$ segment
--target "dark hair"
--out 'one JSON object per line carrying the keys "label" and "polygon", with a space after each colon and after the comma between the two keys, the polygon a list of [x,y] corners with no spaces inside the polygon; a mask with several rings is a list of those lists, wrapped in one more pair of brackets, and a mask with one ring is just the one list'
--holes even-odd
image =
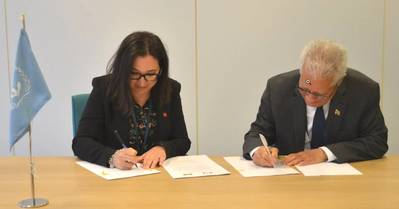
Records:
{"label": "dark hair", "polygon": [[139,31],[137,32],[133,32],[124,39],[116,52],[110,60],[107,67],[107,74],[109,74],[107,84],[107,95],[118,110],[125,114],[129,114],[131,111],[131,104],[132,98],[129,83],[129,76],[131,72],[133,62],[137,57],[142,56],[151,55],[158,61],[160,68],[160,75],[155,86],[151,90],[151,97],[154,103],[157,104],[157,108],[161,108],[164,104],[169,102],[171,88],[169,82],[169,62],[166,50],[162,42],[159,37],[152,33],[144,31]]}

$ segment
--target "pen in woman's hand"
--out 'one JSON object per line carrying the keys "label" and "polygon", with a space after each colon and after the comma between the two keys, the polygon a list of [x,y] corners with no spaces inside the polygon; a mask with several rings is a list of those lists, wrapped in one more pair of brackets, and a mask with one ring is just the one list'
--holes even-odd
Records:
{"label": "pen in woman's hand", "polygon": [[117,130],[114,130],[114,134],[120,143],[123,147],[123,148],[127,148],[127,147],[124,143]]}
{"label": "pen in woman's hand", "polygon": [[[124,143],[120,135],[119,136],[119,132],[116,130],[114,130],[114,134],[120,143],[123,147],[124,148],[128,148]],[[136,163],[128,162],[131,163],[137,168],[138,168],[138,165]]]}

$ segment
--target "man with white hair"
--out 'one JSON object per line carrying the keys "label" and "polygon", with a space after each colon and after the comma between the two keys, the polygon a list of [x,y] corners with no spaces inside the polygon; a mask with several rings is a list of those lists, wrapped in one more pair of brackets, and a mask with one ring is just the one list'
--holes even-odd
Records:
{"label": "man with white hair", "polygon": [[[309,43],[304,49],[301,56],[301,65],[300,69],[274,76],[268,80],[255,121],[251,125],[250,130],[246,133],[243,148],[243,156],[247,159],[252,159],[256,165],[269,167],[275,164],[278,155],[287,155],[283,161],[288,166],[313,164],[328,161],[341,162],[350,162],[380,158],[388,151],[387,138],[387,130],[379,104],[380,96],[379,84],[360,72],[346,67],[347,58],[345,49],[334,41],[318,40]],[[264,135],[270,147],[266,148],[260,140],[260,134]]]}

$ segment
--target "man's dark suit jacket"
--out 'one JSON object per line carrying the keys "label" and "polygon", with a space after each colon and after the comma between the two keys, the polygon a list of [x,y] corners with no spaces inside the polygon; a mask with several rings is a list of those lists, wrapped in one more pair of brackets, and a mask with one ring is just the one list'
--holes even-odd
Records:
{"label": "man's dark suit jacket", "polygon": [[[337,158],[335,162],[348,162],[366,160],[380,158],[385,154],[388,148],[387,141],[387,130],[379,104],[380,96],[378,83],[377,83],[358,71],[349,68],[346,76],[337,90],[330,103],[328,116],[326,121],[327,125],[327,143],[326,147],[331,150]],[[251,125],[249,132],[246,133],[243,148],[243,156],[247,159],[251,159],[249,152],[261,144],[258,133],[262,133],[267,139],[269,144],[279,148],[279,154],[284,155],[299,152],[304,150],[306,128],[307,124],[306,111],[306,105],[303,98],[296,88],[297,88],[300,75],[298,70],[289,72],[278,75],[268,80],[267,85],[262,97],[261,102],[256,119]]]}
{"label": "man's dark suit jacket", "polygon": [[[92,84],[93,88],[80,121],[77,133],[73,140],[72,147],[74,154],[83,160],[105,166],[109,166],[108,162],[113,153],[118,149],[122,148],[121,144],[114,135],[114,130],[118,130],[120,135],[123,140],[127,140],[129,127],[128,116],[116,110],[115,106],[106,95],[106,82],[107,76],[93,78]],[[156,128],[153,135],[148,139],[155,142],[155,145],[159,145],[164,147],[166,152],[167,157],[171,157],[181,155],[185,155],[189,149],[191,143],[188,137],[181,105],[180,91],[181,85],[176,81],[170,79],[171,90],[171,98],[169,103],[165,105],[157,114],[158,120]],[[157,107],[157,103],[153,102],[154,107]],[[126,145],[129,142],[124,141]]]}

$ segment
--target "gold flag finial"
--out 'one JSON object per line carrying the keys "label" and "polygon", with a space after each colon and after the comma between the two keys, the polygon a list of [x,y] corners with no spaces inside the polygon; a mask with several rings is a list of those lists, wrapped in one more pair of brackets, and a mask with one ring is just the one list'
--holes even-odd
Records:
{"label": "gold flag finial", "polygon": [[24,12],[21,16],[21,18],[23,29],[27,28],[26,27],[25,20],[25,16]]}

